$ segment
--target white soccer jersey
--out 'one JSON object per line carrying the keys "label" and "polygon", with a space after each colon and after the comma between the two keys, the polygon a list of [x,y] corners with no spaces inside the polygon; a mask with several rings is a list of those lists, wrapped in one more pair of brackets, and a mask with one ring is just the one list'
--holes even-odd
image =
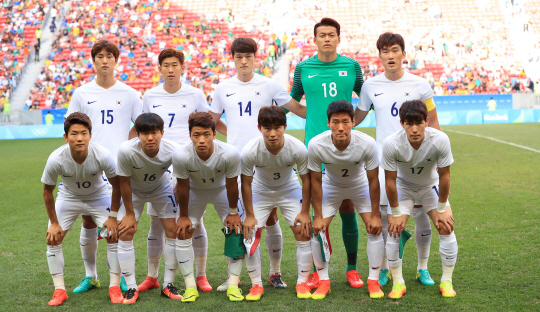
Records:
{"label": "white soccer jersey", "polygon": [[308,148],[308,169],[317,172],[321,172],[323,163],[325,168],[325,174],[323,177],[323,183],[345,188],[368,186],[368,179],[365,171],[376,169],[379,165],[378,155],[375,140],[367,134],[354,130],[351,131],[351,140],[347,148],[343,151],[338,151],[332,141],[332,134],[330,129],[313,138],[309,143]]}
{"label": "white soccer jersey", "polygon": [[149,112],[158,114],[164,120],[165,126],[163,138],[173,141],[181,145],[189,143],[189,134],[188,119],[190,114],[194,112],[209,112],[209,106],[206,101],[204,94],[201,90],[188,85],[184,83],[176,93],[171,94],[164,89],[162,84],[147,91],[143,97],[143,112]]}
{"label": "white soccer jersey", "polygon": [[166,173],[172,162],[172,156],[174,152],[180,145],[172,141],[164,139],[161,140],[158,154],[152,158],[148,157],[144,152],[142,148],[142,144],[137,137],[123,143],[120,147],[118,154],[118,164],[117,175],[127,177],[131,176],[131,184],[132,192],[139,197],[153,197],[164,193],[167,191],[172,190],[172,186],[170,176]]}
{"label": "white soccer jersey", "polygon": [[173,177],[183,179],[190,179],[190,187],[193,189],[213,189],[226,186],[226,178],[234,178],[239,176],[241,172],[240,163],[240,154],[234,146],[220,141],[216,139],[214,141],[214,149],[210,158],[205,161],[201,160],[197,154],[192,142],[182,146],[174,153],[173,160]]}
{"label": "white soccer jersey", "polygon": [[402,187],[407,188],[417,188],[430,187],[437,183],[439,178],[437,171],[437,167],[442,168],[450,166],[454,161],[452,156],[450,142],[448,136],[443,132],[433,128],[426,127],[425,132],[425,137],[419,149],[415,150],[410,144],[404,129],[388,137],[384,142],[381,166],[384,170],[393,171],[397,171],[397,184]]}
{"label": "white soccer jersey", "polygon": [[259,110],[263,107],[273,105],[274,100],[280,106],[284,105],[290,102],[292,98],[282,86],[276,81],[261,75],[255,74],[253,78],[248,82],[242,82],[235,76],[220,83],[215,89],[212,104],[210,110],[215,113],[220,114],[225,113],[227,128],[227,143],[234,145],[240,151],[252,139],[259,135],[257,130]]}
{"label": "white soccer jersey", "polygon": [[392,134],[402,129],[399,117],[399,110],[403,102],[411,100],[420,100],[424,101],[433,97],[433,92],[427,80],[415,75],[405,72],[403,77],[395,81],[388,80],[383,73],[367,80],[362,87],[358,105],[359,110],[369,111],[373,104],[376,121],[376,138],[379,154],[381,154],[383,143],[386,138]]}
{"label": "white soccer jersey", "polygon": [[119,146],[129,138],[129,133],[131,126],[131,121],[135,121],[142,111],[142,104],[136,90],[117,80],[115,84],[109,89],[105,89],[100,86],[93,80],[75,90],[67,112],[68,115],[74,112],[81,112],[86,114],[92,120],[92,142],[100,144],[109,150],[116,162]]}
{"label": "white soccer jersey", "polygon": [[74,161],[68,144],[63,145],[54,151],[49,157],[41,179],[42,183],[49,185],[56,185],[58,176],[61,175],[61,183],[59,187],[58,200],[73,201],[83,201],[96,200],[110,197],[106,181],[103,180],[102,174],[104,171],[107,178],[112,178],[116,176],[116,163],[108,150],[104,147],[94,143],[90,142],[88,149],[88,156],[82,164],[79,164]]}
{"label": "white soccer jersey", "polygon": [[253,176],[253,186],[259,190],[266,191],[275,191],[295,187],[299,187],[299,182],[297,177],[294,173],[294,165],[297,164],[297,170],[298,174],[303,175],[308,173],[307,162],[307,150],[305,146],[302,142],[290,135],[284,133],[284,145],[281,151],[276,155],[271,154],[265,146],[264,139],[262,135],[248,142],[242,151],[241,155],[242,165],[242,174],[246,176]]}

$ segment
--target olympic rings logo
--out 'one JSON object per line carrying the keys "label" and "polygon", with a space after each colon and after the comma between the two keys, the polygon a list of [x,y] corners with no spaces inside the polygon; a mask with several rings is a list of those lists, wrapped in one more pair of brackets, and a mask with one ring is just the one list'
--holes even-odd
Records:
{"label": "olympic rings logo", "polygon": [[48,129],[46,128],[34,128],[33,130],[32,128],[32,133],[36,136],[42,136],[48,133]]}

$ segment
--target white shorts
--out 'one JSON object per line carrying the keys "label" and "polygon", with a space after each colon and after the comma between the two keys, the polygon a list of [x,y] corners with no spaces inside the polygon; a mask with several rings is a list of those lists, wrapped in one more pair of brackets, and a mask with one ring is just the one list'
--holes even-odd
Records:
{"label": "white shorts", "polygon": [[343,200],[350,199],[353,203],[358,214],[372,212],[371,203],[368,186],[358,187],[344,188],[324,183],[323,182],[322,188],[323,192],[322,205],[322,210],[323,218],[331,217],[335,216],[341,205]]}
{"label": "white shorts", "polygon": [[[437,183],[434,186],[416,189],[403,188],[397,185],[397,188],[399,204],[402,208],[401,213],[406,215],[410,215],[412,213],[414,205],[420,205],[423,207],[415,209],[421,209],[426,213],[432,210],[437,208],[438,203],[439,199],[439,187]],[[387,213],[391,216],[391,209],[388,205]]]}
{"label": "white shorts", "polygon": [[290,227],[292,226],[295,219],[301,211],[302,207],[302,191],[301,187],[297,187],[274,191],[258,191],[254,189],[252,199],[254,214],[259,227],[264,227],[274,207],[279,207],[281,213],[285,218]]}
{"label": "white shorts", "polygon": [[[176,203],[175,198],[172,192],[167,192],[159,196],[151,197],[139,197],[133,193],[132,198],[133,207],[135,215],[137,222],[140,218],[144,209],[144,203],[151,203],[156,216],[162,219],[174,218],[176,220],[179,215],[179,208]],[[126,214],[125,206],[122,204],[118,212],[117,220],[121,220]]]}
{"label": "white shorts", "polygon": [[220,218],[223,223],[229,212],[229,205],[226,187],[224,186],[216,189],[207,189],[203,190],[199,189],[190,189],[188,211],[188,216],[192,223],[193,228],[196,228],[200,222],[201,218],[205,212],[208,204],[213,204],[214,207]]}
{"label": "white shorts", "polygon": [[[104,222],[108,219],[110,210],[111,198],[103,198],[98,200],[88,201],[76,201],[56,200],[55,204],[55,208],[58,221],[63,231],[67,231],[71,230],[73,224],[79,215],[91,216],[94,222],[98,227],[102,227]],[[50,219],[48,224],[50,227]]]}
{"label": "white shorts", "polygon": [[[177,179],[173,177],[172,172],[173,169],[171,164],[171,167],[167,170],[166,175],[167,173],[170,177],[171,182],[173,190],[176,185],[177,181]],[[152,203],[148,202],[147,207],[147,214],[153,217],[158,217],[158,216],[154,209],[152,205]]]}

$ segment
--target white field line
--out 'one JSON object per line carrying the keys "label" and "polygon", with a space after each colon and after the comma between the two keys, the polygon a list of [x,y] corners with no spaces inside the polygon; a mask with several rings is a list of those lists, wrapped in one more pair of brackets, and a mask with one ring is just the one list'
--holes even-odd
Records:
{"label": "white field line", "polygon": [[491,140],[496,142],[505,144],[513,146],[531,151],[538,153],[540,153],[540,150],[535,149],[525,146],[505,141],[500,140],[495,138],[481,135],[477,134],[463,132],[455,130],[444,129],[443,131],[447,131],[465,135],[468,135],[477,137]]}

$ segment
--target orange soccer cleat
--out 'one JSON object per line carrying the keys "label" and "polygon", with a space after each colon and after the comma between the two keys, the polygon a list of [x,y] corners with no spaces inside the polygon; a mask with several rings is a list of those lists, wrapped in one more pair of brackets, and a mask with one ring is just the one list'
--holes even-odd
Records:
{"label": "orange soccer cleat", "polygon": [[48,302],[48,305],[53,306],[57,306],[61,305],[64,301],[68,299],[68,297],[66,291],[63,289],[55,289],[52,299]]}
{"label": "orange soccer cleat", "polygon": [[370,298],[382,298],[384,297],[384,293],[382,290],[378,280],[370,280],[368,279],[367,281],[368,289],[370,296]]}
{"label": "orange soccer cleat", "polygon": [[175,300],[181,300],[183,297],[178,293],[178,289],[171,283],[169,283],[166,287],[161,290],[161,295],[168,298]]}
{"label": "orange soccer cleat", "polygon": [[318,289],[312,294],[312,299],[321,299],[325,298],[328,293],[330,293],[330,280],[320,280]]}
{"label": "orange soccer cleat", "polygon": [[159,286],[159,282],[157,278],[152,278],[154,277],[147,276],[147,278],[139,285],[138,286],[138,291],[140,292],[152,289],[158,288]]}
{"label": "orange soccer cleat", "polygon": [[317,272],[314,272],[309,275],[309,278],[306,284],[310,289],[315,289],[319,287],[319,277]]}
{"label": "orange soccer cleat", "polygon": [[311,290],[306,284],[305,281],[304,283],[298,284],[296,286],[297,298],[304,299],[308,299],[312,297]]}
{"label": "orange soccer cleat", "polygon": [[124,299],[121,291],[120,286],[113,286],[109,288],[109,296],[112,304],[113,303],[123,303]]}
{"label": "orange soccer cleat", "polygon": [[364,287],[364,282],[362,280],[361,274],[355,270],[351,270],[346,273],[346,277],[348,282],[351,287],[356,288],[361,288],[363,285]]}
{"label": "orange soccer cleat", "polygon": [[199,290],[203,292],[208,292],[212,290],[213,289],[211,285],[209,283],[206,277],[207,276],[200,276],[196,278],[196,285]]}

